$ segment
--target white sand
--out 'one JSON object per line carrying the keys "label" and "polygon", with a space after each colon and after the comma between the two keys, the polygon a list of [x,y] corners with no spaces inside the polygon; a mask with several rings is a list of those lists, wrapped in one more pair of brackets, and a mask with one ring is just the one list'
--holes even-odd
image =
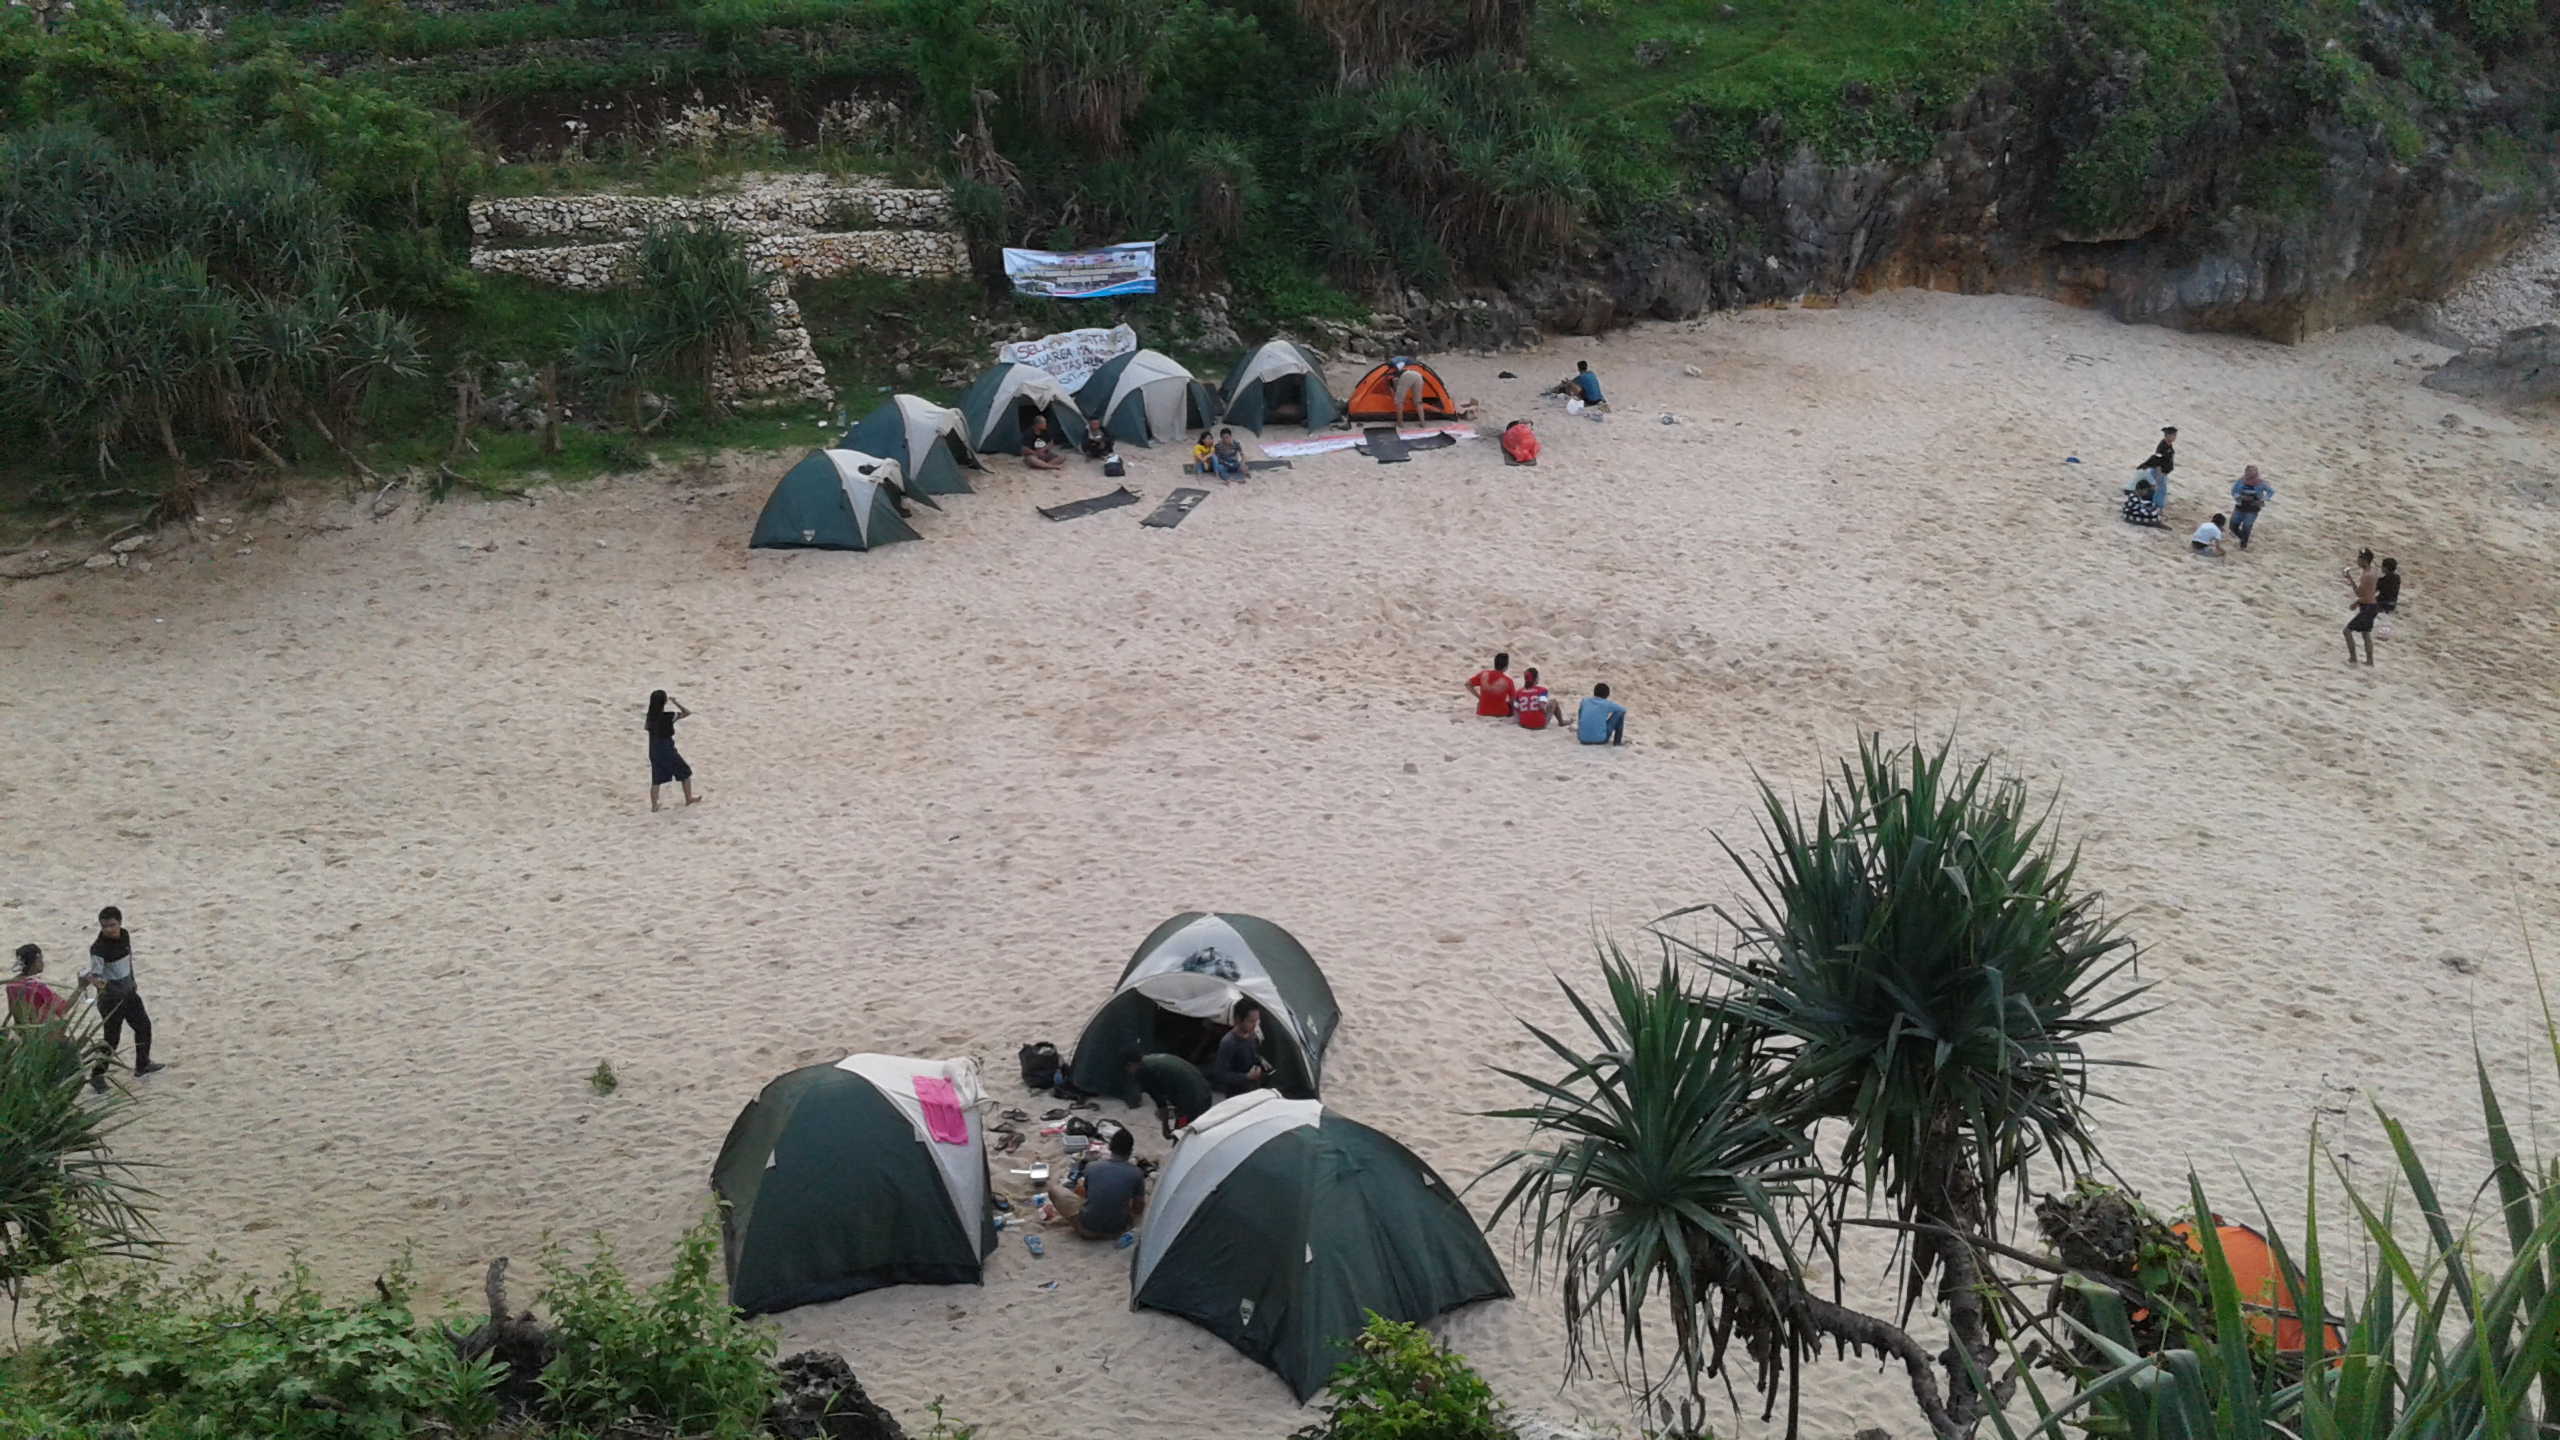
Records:
{"label": "white sand", "polygon": [[[0,809],[9,819],[0,939],[75,953],[98,903],[126,907],[168,1070],[130,1133],[174,1239],[257,1269],[305,1254],[328,1284],[352,1289],[405,1245],[434,1289],[467,1294],[487,1258],[598,1230],[648,1268],[705,1205],[705,1172],[735,1111],[774,1073],[856,1049],[981,1054],[1008,1104],[1015,1045],[1074,1034],[1142,934],[1180,908],[1242,909],[1287,925],[1325,965],[1345,1007],[1326,1097],[1463,1181],[1516,1135],[1468,1112],[1513,1099],[1482,1067],[1535,1061],[1514,1017],[1563,1020],[1550,972],[1589,978],[1591,938],[1733,890],[1709,831],[1748,836],[1752,770],[1801,789],[1864,727],[1961,735],[2063,792],[2089,878],[2133,917],[2163,1009],[2123,1035],[2101,1134],[2124,1173],[2173,1206],[2191,1161],[2239,1213],[2238,1167],[2290,1204],[2315,1113],[2366,1176],[2387,1162],[2354,1086],[2384,1097],[2462,1171],[2475,1163],[2470,1047],[2521,1075],[2535,1014],[2518,921],[2560,936],[2560,784],[2554,770],[2554,426],[2484,413],[2417,386],[2438,351],[2378,329],[2293,348],[2135,328],[2038,302],[1902,293],[1827,312],[1752,312],[1444,368],[1456,391],[1544,421],[1546,464],[1506,470],[1488,441],[1386,467],[1338,453],[1212,496],[1177,532],[1141,530],[1134,509],[1053,525],[1032,508],[1110,488],[1084,466],[1050,477],[1008,467],[922,524],[927,540],[865,555],[748,553],[744,540],[780,460],[638,477],[528,506],[461,504],[295,537],[315,513],[258,521],[254,546],[163,554],[154,573],[69,574],[1,589]],[[902,1289],[788,1315],[782,1344],[834,1346],[911,1425],[934,1395],[991,1436],[1281,1436],[1305,1421],[1277,1381],[1186,1322],[1126,1311],[1125,1256],[1057,1238],[1036,1262],[1009,1236],[982,1288]],[[1464,1312],[1446,1331],[1519,1404],[1624,1420],[1605,1381],[1564,1391],[1555,1296]],[[1633,711],[1623,751],[1472,719],[1458,682],[1503,647],[1574,695],[1607,678]],[[2401,558],[2409,588],[2374,670],[2342,664],[2340,564],[2363,542]],[[699,713],[681,732],[708,802],[649,815],[639,705],[661,683]],[[1833,1362],[1808,1385],[1809,1435],[1919,1426],[1899,1385]],[[2251,554],[2191,559],[2184,536],[2245,461],[2279,489]],[[2170,532],[2134,532],[2114,518],[2121,478],[2169,422],[2185,430]],[[1528,398],[1587,353],[1620,408],[1593,426]],[[1180,481],[1169,449],[1135,468],[1151,502]],[[584,1083],[599,1058],[624,1082],[601,1100]]]}

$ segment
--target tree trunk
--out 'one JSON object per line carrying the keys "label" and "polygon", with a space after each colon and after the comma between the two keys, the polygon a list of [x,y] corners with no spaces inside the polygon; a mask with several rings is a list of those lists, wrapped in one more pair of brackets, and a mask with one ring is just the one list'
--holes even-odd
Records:
{"label": "tree trunk", "polygon": [[337,451],[358,475],[369,483],[380,478],[345,444],[336,435],[307,396],[297,396],[307,420],[330,446]]}
{"label": "tree trunk", "polygon": [[478,453],[476,444],[470,439],[470,432],[473,424],[476,394],[476,377],[468,370],[458,371],[454,382],[457,398],[455,435],[448,458],[457,458],[466,453]]}
{"label": "tree trunk", "polygon": [[542,376],[542,400],[544,411],[543,449],[546,454],[557,455],[561,453],[562,447],[559,430],[559,406],[557,390],[557,361],[546,363]]}

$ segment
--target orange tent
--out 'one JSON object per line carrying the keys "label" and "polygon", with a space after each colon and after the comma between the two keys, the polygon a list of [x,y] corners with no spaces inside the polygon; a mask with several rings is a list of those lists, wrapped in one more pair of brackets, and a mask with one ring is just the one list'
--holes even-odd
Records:
{"label": "orange tent", "polygon": [[[2296,1311],[2295,1299],[2283,1279],[2271,1245],[2260,1233],[2244,1225],[2231,1224],[2215,1216],[2216,1235],[2237,1286],[2243,1304],[2290,1312]],[[2247,1316],[2250,1327],[2261,1335],[2271,1334],[2278,1353],[2302,1353],[2305,1349],[2304,1327],[2300,1318],[2283,1318],[2253,1311]],[[2344,1349],[2343,1336],[2337,1324],[2324,1324],[2324,1351],[2333,1357]],[[2203,1252],[2202,1243],[2183,1220],[2172,1227],[2200,1256]]]}
{"label": "orange tent", "polygon": [[[1396,377],[1388,364],[1381,363],[1364,374],[1343,399],[1344,418],[1357,422],[1392,422],[1395,418],[1394,390]],[[1424,420],[1458,419],[1458,409],[1445,384],[1429,366],[1413,360],[1405,368],[1422,379],[1420,401]]]}

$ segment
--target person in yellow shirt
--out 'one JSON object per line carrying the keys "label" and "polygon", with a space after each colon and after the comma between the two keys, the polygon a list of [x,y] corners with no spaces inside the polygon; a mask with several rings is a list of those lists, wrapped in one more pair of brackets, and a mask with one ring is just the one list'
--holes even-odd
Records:
{"label": "person in yellow shirt", "polygon": [[1200,432],[1192,454],[1193,465],[1197,473],[1208,474],[1211,468],[1211,460],[1215,449],[1210,431],[1205,430]]}

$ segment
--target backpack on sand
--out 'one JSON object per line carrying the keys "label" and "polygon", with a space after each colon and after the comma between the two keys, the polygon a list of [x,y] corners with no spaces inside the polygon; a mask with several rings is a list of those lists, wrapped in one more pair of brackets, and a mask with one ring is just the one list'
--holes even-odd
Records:
{"label": "backpack on sand", "polygon": [[1023,1045],[1018,1052],[1024,1086],[1035,1090],[1046,1089],[1058,1083],[1063,1067],[1060,1053],[1053,1043],[1044,1041]]}

